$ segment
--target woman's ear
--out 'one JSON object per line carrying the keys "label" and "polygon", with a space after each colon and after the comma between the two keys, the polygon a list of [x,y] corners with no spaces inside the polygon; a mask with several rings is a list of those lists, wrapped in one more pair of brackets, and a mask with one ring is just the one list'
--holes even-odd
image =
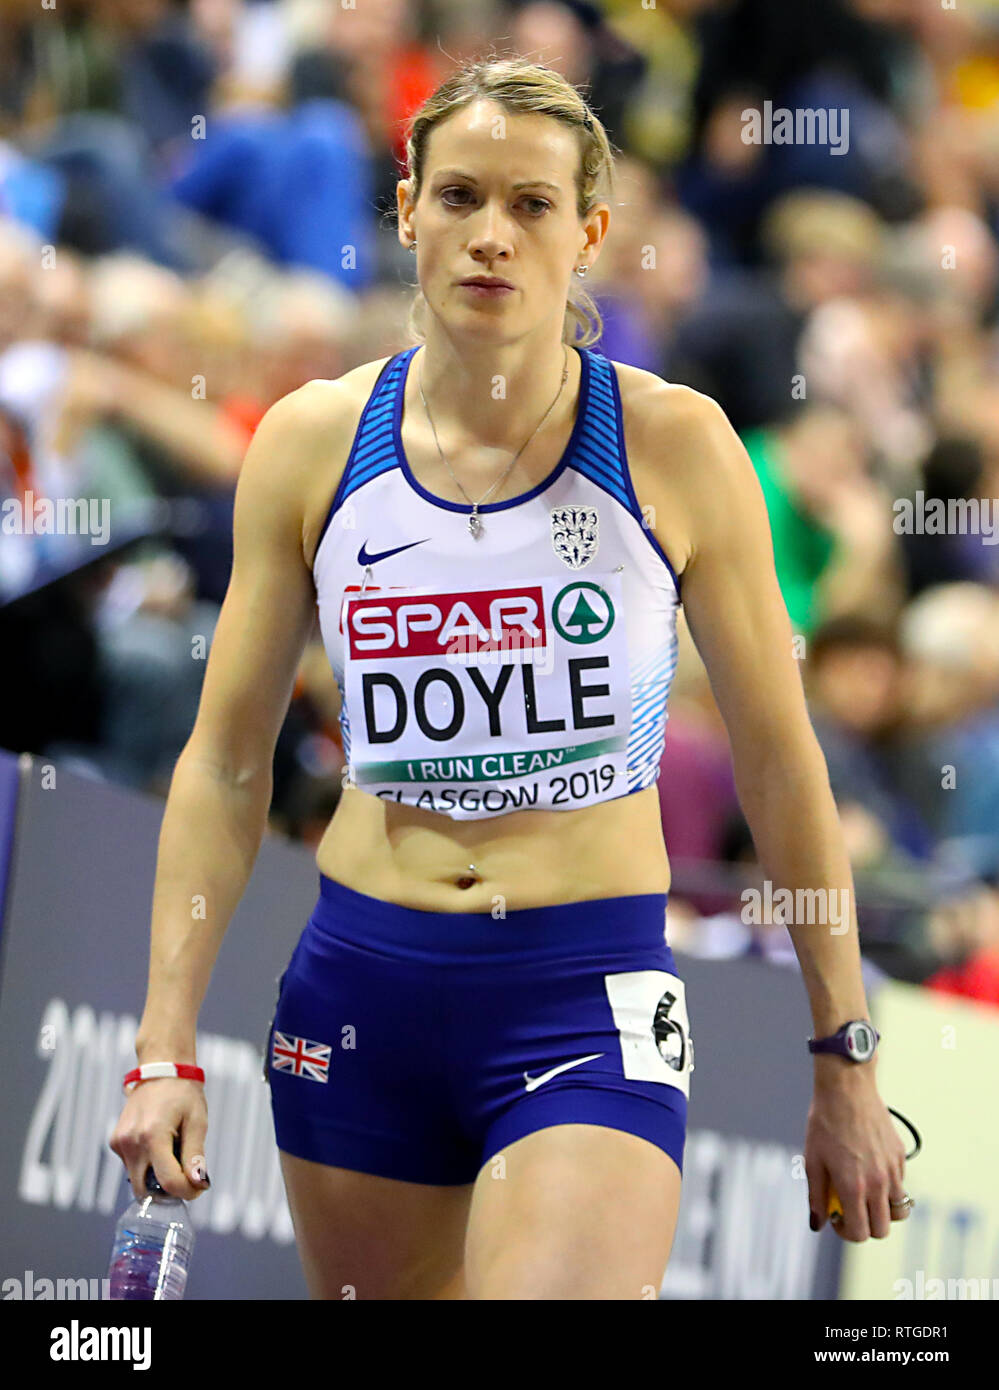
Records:
{"label": "woman's ear", "polygon": [[587,215],[584,225],[584,247],[578,259],[582,259],[589,253],[591,266],[602,246],[608,231],[610,220],[610,206],[605,202],[601,202],[594,205]]}
{"label": "woman's ear", "polygon": [[401,244],[407,248],[416,241],[415,230],[413,226],[413,214],[415,203],[412,194],[412,181],[409,177],[398,181],[396,191],[398,215],[398,233]]}

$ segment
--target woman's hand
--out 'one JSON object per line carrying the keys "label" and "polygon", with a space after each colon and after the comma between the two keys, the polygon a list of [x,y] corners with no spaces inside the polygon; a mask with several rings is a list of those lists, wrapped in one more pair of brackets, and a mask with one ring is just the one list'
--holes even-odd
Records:
{"label": "woman's hand", "polygon": [[841,1238],[859,1243],[872,1236],[881,1240],[889,1235],[892,1221],[906,1219],[909,1208],[890,1208],[889,1203],[904,1198],[905,1147],[879,1094],[872,1074],[841,1058],[822,1059],[837,1064],[839,1071],[817,1072],[815,1089],[808,1116],[805,1145],[805,1161],[813,1228],[820,1230],[828,1218],[830,1188],[838,1194],[844,1217],[832,1225]]}
{"label": "woman's hand", "polygon": [[[207,1111],[202,1082],[168,1077],[138,1083],[127,1099],[108,1146],[124,1161],[134,1195],[141,1200],[146,1196],[145,1176],[148,1166],[152,1165],[157,1180],[168,1195],[191,1201],[210,1186],[204,1155],[207,1126]],[[174,1136],[180,1138],[180,1162],[174,1154]]]}

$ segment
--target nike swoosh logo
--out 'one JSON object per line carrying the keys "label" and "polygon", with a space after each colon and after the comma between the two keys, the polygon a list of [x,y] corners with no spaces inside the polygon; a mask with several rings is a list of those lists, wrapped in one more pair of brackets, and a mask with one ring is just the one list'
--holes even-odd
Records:
{"label": "nike swoosh logo", "polygon": [[419,541],[408,543],[398,547],[377,553],[369,553],[364,542],[357,555],[358,563],[364,566],[369,566],[415,546],[425,543],[430,538],[425,538]]}
{"label": "nike swoosh logo", "polygon": [[590,1060],[595,1060],[605,1054],[593,1054],[589,1056],[573,1060],[555,1067],[537,1077],[531,1078],[527,1073],[523,1073],[525,1081],[525,1090],[529,1092],[535,1089],[556,1075]]}

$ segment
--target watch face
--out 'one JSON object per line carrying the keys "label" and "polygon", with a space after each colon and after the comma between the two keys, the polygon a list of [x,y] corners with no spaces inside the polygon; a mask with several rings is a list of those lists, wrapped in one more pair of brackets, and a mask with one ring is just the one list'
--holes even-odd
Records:
{"label": "watch face", "polygon": [[847,1034],[847,1042],[853,1056],[859,1060],[866,1060],[874,1053],[875,1041],[873,1030],[865,1023],[859,1022],[852,1025]]}

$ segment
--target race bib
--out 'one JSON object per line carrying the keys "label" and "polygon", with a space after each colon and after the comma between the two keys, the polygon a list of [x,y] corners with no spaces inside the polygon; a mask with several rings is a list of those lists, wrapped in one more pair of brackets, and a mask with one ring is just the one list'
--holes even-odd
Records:
{"label": "race bib", "polygon": [[627,642],[619,574],[604,574],[565,582],[564,575],[504,586],[443,592],[430,586],[344,594],[341,614],[344,644],[345,696],[350,719],[351,781],[369,793],[465,819],[530,808],[572,809],[621,796],[626,789],[631,703]]}

